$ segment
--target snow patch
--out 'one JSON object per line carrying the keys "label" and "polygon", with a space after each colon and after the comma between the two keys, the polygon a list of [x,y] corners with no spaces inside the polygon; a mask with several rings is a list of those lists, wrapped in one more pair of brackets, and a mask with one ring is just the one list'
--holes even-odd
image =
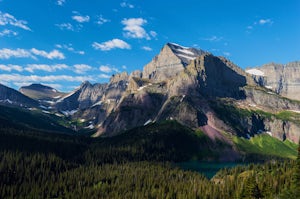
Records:
{"label": "snow patch", "polygon": [[43,109],[48,109],[48,108],[42,105],[38,106]]}
{"label": "snow patch", "polygon": [[103,102],[101,101],[99,101],[97,102],[91,106],[93,107],[97,106],[100,105],[98,106],[102,105]]}
{"label": "snow patch", "polygon": [[145,126],[153,122],[150,118],[149,120],[148,120],[144,123],[144,127]]}
{"label": "snow patch", "polygon": [[52,89],[52,91],[56,93],[58,91],[56,89]]}
{"label": "snow patch", "polygon": [[186,95],[183,95],[180,101],[181,103],[183,101]]}
{"label": "snow patch", "polygon": [[92,124],[91,124],[88,126],[84,128],[88,129],[94,129],[96,127]]}
{"label": "snow patch", "polygon": [[246,73],[253,75],[260,76],[265,76],[263,71],[256,69],[248,69],[250,70],[246,70]]}
{"label": "snow patch", "polygon": [[70,116],[75,114],[78,110],[73,110],[69,111],[60,111],[66,116]]}
{"label": "snow patch", "polygon": [[267,131],[265,133],[271,136],[273,136],[272,133],[273,132]]}
{"label": "snow patch", "polygon": [[57,113],[54,114],[59,117],[63,117],[64,115]]}
{"label": "snow patch", "polygon": [[57,96],[55,96],[54,99],[62,98],[61,97],[61,95]]}
{"label": "snow patch", "polygon": [[50,114],[50,112],[48,111],[42,110],[43,113]]}
{"label": "snow patch", "polygon": [[194,56],[193,57],[186,55],[178,53],[176,55],[180,57],[185,58],[189,60],[193,60],[197,58]]}
{"label": "snow patch", "polygon": [[272,86],[265,86],[265,88],[270,89],[272,89]]}
{"label": "snow patch", "polygon": [[143,87],[140,87],[136,90],[140,91],[143,90],[146,86],[141,86]]}
{"label": "snow patch", "polygon": [[3,100],[0,100],[0,102],[6,103],[13,104],[13,102],[11,100],[7,99]]}
{"label": "snow patch", "polygon": [[178,51],[182,53],[190,55],[195,56],[195,54],[187,49],[175,49]]}

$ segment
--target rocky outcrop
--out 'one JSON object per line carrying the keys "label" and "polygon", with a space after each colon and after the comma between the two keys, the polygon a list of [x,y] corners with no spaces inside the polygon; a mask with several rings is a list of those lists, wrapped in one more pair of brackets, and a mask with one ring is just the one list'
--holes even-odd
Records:
{"label": "rocky outcrop", "polygon": [[256,82],[265,87],[285,97],[292,99],[299,100],[300,98],[300,62],[293,62],[286,64],[278,64],[272,63],[264,65],[263,66],[249,69],[247,69],[248,73],[252,74]]}
{"label": "rocky outcrop", "polygon": [[104,94],[106,90],[107,86],[107,84],[96,84],[92,85],[91,83],[87,82],[83,82],[79,88],[60,99],[56,102],[56,108],[60,111],[68,111],[80,109],[85,109],[90,107],[100,100]]}

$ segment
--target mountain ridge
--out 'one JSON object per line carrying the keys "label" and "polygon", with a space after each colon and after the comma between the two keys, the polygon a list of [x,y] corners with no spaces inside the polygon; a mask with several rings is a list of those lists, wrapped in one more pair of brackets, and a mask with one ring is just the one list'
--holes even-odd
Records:
{"label": "mountain ridge", "polygon": [[[167,120],[175,120],[193,129],[200,129],[212,139],[218,138],[226,140],[226,134],[241,136],[247,138],[263,132],[271,132],[272,136],[282,140],[287,139],[297,142],[299,135],[297,131],[300,127],[296,118],[291,117],[283,119],[276,115],[283,111],[300,112],[300,103],[286,99],[277,93],[270,90],[258,82],[256,76],[242,69],[229,60],[204,51],[182,46],[172,43],[166,43],[161,50],[149,63],[144,66],[143,71],[135,71],[130,74],[126,72],[113,75],[108,83],[102,84],[92,84],[84,81],[79,88],[59,99],[49,108],[54,113],[61,113],[73,120],[85,121],[85,125],[80,128],[91,128],[97,131],[96,136],[114,136],[125,130],[155,122]],[[234,118],[225,119],[223,110],[235,111]]]}

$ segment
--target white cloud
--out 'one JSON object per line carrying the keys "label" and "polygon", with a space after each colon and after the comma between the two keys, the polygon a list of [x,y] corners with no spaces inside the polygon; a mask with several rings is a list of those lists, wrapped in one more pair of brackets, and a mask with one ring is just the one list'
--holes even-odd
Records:
{"label": "white cloud", "polygon": [[44,64],[28,64],[26,68],[25,66],[25,70],[31,73],[34,73],[35,70],[39,70],[49,72],[55,72],[57,70],[67,69],[68,67],[67,65],[63,64],[50,65]]}
{"label": "white cloud", "polygon": [[16,32],[11,30],[5,29],[4,30],[0,32],[0,37],[9,36],[16,36],[19,34]]}
{"label": "white cloud", "polygon": [[78,23],[82,23],[89,22],[90,18],[88,15],[84,16],[77,12],[78,11],[74,11],[72,12],[76,15],[72,16],[72,19],[78,22]]}
{"label": "white cloud", "polygon": [[100,74],[99,77],[102,78],[107,79],[111,77],[110,75],[104,74]]}
{"label": "white cloud", "polygon": [[22,66],[9,64],[7,65],[0,64],[0,70],[1,70],[5,71],[10,72],[14,70],[20,72],[24,71],[23,70],[23,67]]}
{"label": "white cloud", "polygon": [[102,24],[106,23],[110,22],[110,20],[105,18],[101,15],[97,18],[99,19],[95,22],[99,25],[104,25]]}
{"label": "white cloud", "polygon": [[112,66],[106,65],[101,65],[99,68],[100,71],[106,73],[116,72],[119,73],[120,71],[120,70]]}
{"label": "white cloud", "polygon": [[77,64],[75,65],[74,66],[75,70],[74,71],[75,73],[80,74],[84,74],[88,71],[92,70],[94,68],[90,66],[85,64]]}
{"label": "white cloud", "polygon": [[126,32],[124,32],[124,36],[130,38],[137,38],[141,39],[146,38],[144,39],[150,40],[151,39],[147,32],[145,30],[142,26],[147,23],[147,20],[146,20],[142,18],[132,18],[126,19],[127,18],[123,19],[121,23],[126,26],[122,29]]}
{"label": "white cloud", "polygon": [[35,59],[37,58],[33,55],[36,55],[50,59],[63,59],[65,58],[63,54],[57,50],[52,50],[51,52],[47,53],[46,51],[40,50],[33,48],[31,50],[21,49],[19,48],[15,50],[4,48],[2,49],[0,49],[0,59],[9,59],[13,57],[16,58],[31,58]]}
{"label": "white cloud", "polygon": [[55,24],[59,29],[63,30],[67,30],[74,31],[74,28],[72,24],[68,23],[63,23],[61,24]]}
{"label": "white cloud", "polygon": [[83,51],[78,51],[73,48],[72,44],[56,44],[55,47],[61,49],[65,49],[69,51],[77,54],[83,55],[86,53]]}
{"label": "white cloud", "polygon": [[50,52],[49,53],[45,51],[36,49],[34,48],[31,49],[31,54],[32,52],[35,56],[36,55],[49,59],[65,59],[65,58],[64,54],[57,50],[53,50]]}
{"label": "white cloud", "polygon": [[150,35],[154,38],[158,37],[157,36],[157,33],[154,31],[150,31]]}
{"label": "white cloud", "polygon": [[270,19],[261,19],[257,22],[261,25],[263,25],[267,24],[272,25],[273,23],[274,22]]}
{"label": "white cloud", "polygon": [[127,69],[127,66],[125,65],[123,65],[122,68],[122,69],[126,70],[124,69]]}
{"label": "white cloud", "polygon": [[0,80],[4,80],[7,82],[54,82],[61,81],[76,82],[91,81],[95,81],[95,78],[92,76],[78,76],[60,75],[55,75],[43,76],[31,75],[25,76],[27,75],[13,74],[0,74]]}
{"label": "white cloud", "polygon": [[232,55],[231,54],[230,52],[223,52],[224,55],[228,57]]}
{"label": "white cloud", "polygon": [[120,5],[121,7],[126,8],[126,7],[129,8],[134,8],[134,5],[126,2],[124,1],[125,2],[121,2]]}
{"label": "white cloud", "polygon": [[17,48],[19,49],[14,50],[5,48],[1,49],[0,50],[0,59],[10,59],[11,57],[18,58],[35,58],[31,53],[30,51],[23,49]]}
{"label": "white cloud", "polygon": [[142,49],[146,51],[152,51],[152,48],[151,48],[147,46],[143,46]]}
{"label": "white cloud", "polygon": [[98,49],[102,51],[108,51],[116,48],[125,49],[131,49],[131,46],[129,44],[122,40],[118,39],[113,39],[105,42],[99,43],[95,42],[91,45],[95,48],[94,49],[98,50]]}
{"label": "white cloud", "polygon": [[99,67],[99,70],[102,72],[108,73],[112,72],[112,69],[110,67],[106,65],[103,65]]}
{"label": "white cloud", "polygon": [[26,30],[31,31],[31,30],[27,25],[27,21],[23,20],[19,20],[14,17],[14,16],[7,13],[4,13],[0,11],[0,26],[4,26],[9,25],[13,26]]}
{"label": "white cloud", "polygon": [[62,6],[64,5],[66,1],[64,0],[57,0],[56,4],[57,2],[57,5]]}
{"label": "white cloud", "polygon": [[219,37],[214,35],[208,38],[207,38],[202,39],[208,41],[213,42],[217,42],[222,40],[223,38],[224,37]]}

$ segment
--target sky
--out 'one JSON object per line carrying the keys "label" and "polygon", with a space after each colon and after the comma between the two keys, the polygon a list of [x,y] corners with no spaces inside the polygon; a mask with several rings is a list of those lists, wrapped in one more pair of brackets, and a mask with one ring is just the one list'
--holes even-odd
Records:
{"label": "sky", "polygon": [[290,62],[300,60],[300,0],[294,0],[204,0],[159,0],[58,0],[0,0],[0,83],[16,89],[32,83],[40,83],[51,86],[61,91],[67,92],[76,88],[84,81],[95,83],[108,82],[111,75],[125,71],[129,73],[135,70],[142,70],[145,65],[153,59],[167,42],[177,43],[183,46],[193,47],[208,51],[218,56],[224,56],[242,68],[258,66],[272,62],[284,64]]}

